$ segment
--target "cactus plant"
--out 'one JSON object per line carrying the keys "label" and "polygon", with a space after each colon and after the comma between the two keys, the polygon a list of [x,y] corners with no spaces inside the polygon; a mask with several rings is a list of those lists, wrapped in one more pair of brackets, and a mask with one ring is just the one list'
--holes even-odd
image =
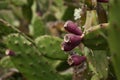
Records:
{"label": "cactus plant", "polygon": [[[102,50],[95,50],[91,52],[89,52],[85,51],[86,54],[88,58],[90,65],[91,66],[93,66],[92,71],[93,69],[94,76],[91,78],[93,78],[96,74],[97,78],[105,80],[107,78],[108,74],[108,63],[106,51]],[[85,50],[87,50],[86,48]]]}
{"label": "cactus plant", "polygon": [[[120,59],[119,50],[119,42],[120,38],[119,33],[119,21],[120,17],[118,15],[119,12],[118,9],[120,6],[118,0],[80,0],[82,1],[76,0],[48,0],[50,1],[44,0],[23,0],[16,2],[15,0],[11,0],[10,3],[5,0],[1,0],[0,3],[0,15],[1,13],[0,20],[0,56],[0,66],[5,69],[15,68],[28,80],[119,80],[120,78],[119,57]],[[8,5],[2,6],[7,3]],[[5,12],[11,12],[9,13],[4,13]],[[109,7],[108,9],[108,5],[110,5]],[[45,6],[43,5],[48,4]]]}
{"label": "cactus plant", "polygon": [[67,58],[67,54],[66,56],[65,52],[63,52],[60,48],[60,44],[62,40],[60,38],[48,36],[49,35],[45,35],[45,36],[38,37],[35,41],[37,45],[40,52],[45,56],[49,58],[61,60],[66,60]]}
{"label": "cactus plant", "polygon": [[[40,79],[45,80],[55,80],[57,79],[64,80],[60,75],[55,73],[55,71],[52,67],[48,66],[50,65],[49,62],[45,61],[45,60],[42,54],[38,54],[35,50],[35,49],[32,44],[23,37],[21,35],[17,34],[12,34],[7,37],[6,38],[7,45],[13,52],[14,50],[15,55],[14,56],[10,56],[10,59],[18,70],[26,76],[24,77],[26,77],[30,80],[36,80]],[[46,75],[48,77],[46,77],[42,75]]]}

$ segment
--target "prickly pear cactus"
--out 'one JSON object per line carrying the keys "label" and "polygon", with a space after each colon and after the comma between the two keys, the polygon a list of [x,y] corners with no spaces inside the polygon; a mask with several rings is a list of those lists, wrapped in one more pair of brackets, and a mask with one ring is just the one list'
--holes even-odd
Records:
{"label": "prickly pear cactus", "polygon": [[44,36],[38,37],[35,41],[38,46],[38,48],[43,55],[49,58],[61,60],[66,60],[67,58],[67,54],[65,54],[65,52],[60,49],[60,44],[62,41],[60,38],[46,35]]}
{"label": "prickly pear cactus", "polygon": [[[108,63],[106,51],[102,50],[94,50],[90,52],[87,47],[86,49],[85,47],[85,56],[86,54],[88,61],[89,59],[89,65],[91,69],[92,71],[93,69],[94,76],[93,74],[92,80],[97,80],[104,79],[105,80],[107,78],[108,74]],[[96,75],[97,79],[94,79]]]}
{"label": "prickly pear cactus", "polygon": [[11,49],[10,50],[14,51],[15,55],[14,56],[10,56],[10,59],[18,70],[22,73],[23,73],[25,77],[29,80],[51,80],[49,79],[54,80],[64,80],[60,75],[56,73],[54,69],[52,67],[51,68],[49,63],[47,60],[46,62],[42,54],[41,53],[39,54],[37,53],[35,48],[33,46],[33,44],[32,44],[28,41],[22,36],[18,34],[10,34],[12,35],[8,35],[8,37],[6,37],[7,46]]}
{"label": "prickly pear cactus", "polygon": [[[119,34],[120,18],[119,14],[120,2],[119,0],[81,0],[18,0],[17,2],[14,0],[9,1],[5,0],[1,0],[0,3],[0,61],[0,68],[7,70],[14,68],[18,70],[23,76],[26,80],[120,80],[120,64],[119,60],[120,56],[119,51],[120,53],[119,46],[120,36]],[[4,80],[2,78],[0,72],[0,80]],[[6,75],[2,74],[3,76]],[[19,79],[14,79],[17,80]]]}

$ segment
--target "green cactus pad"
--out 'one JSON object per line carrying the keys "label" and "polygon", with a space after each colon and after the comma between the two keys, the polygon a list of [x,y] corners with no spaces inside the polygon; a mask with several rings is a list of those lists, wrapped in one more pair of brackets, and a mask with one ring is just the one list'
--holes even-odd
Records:
{"label": "green cactus pad", "polygon": [[109,47],[107,47],[108,45],[105,39],[101,36],[96,36],[96,37],[89,39],[87,39],[87,38],[83,40],[84,45],[88,47],[89,48],[93,49],[94,50],[105,50]]}
{"label": "green cactus pad", "polygon": [[15,56],[10,56],[10,58],[13,63],[18,70],[29,80],[64,80],[60,75],[56,73],[50,65],[49,62],[45,61],[44,57],[36,52],[36,50],[33,45],[22,36],[18,34],[13,34],[9,35],[6,39],[6,40],[8,48],[15,52]]}
{"label": "green cactus pad", "polygon": [[45,27],[46,27],[42,20],[41,20],[39,16],[34,16],[36,17],[32,19],[32,23],[30,27],[29,25],[30,33],[35,39],[37,37],[45,34]]}
{"label": "green cactus pad", "polygon": [[[85,49],[85,53],[87,57],[87,59],[89,62],[89,66],[91,66],[91,70],[92,70],[94,74],[93,77],[95,78],[97,75],[97,78],[101,79],[105,80],[107,78],[108,74],[108,62],[106,54],[106,51],[102,50],[97,50],[89,51],[86,47]],[[94,78],[93,80],[95,80]],[[99,79],[97,79],[97,80],[98,80]]]}
{"label": "green cactus pad", "polygon": [[65,60],[67,59],[67,54],[65,54],[65,52],[61,50],[60,45],[62,41],[60,38],[46,35],[44,36],[39,37],[35,40],[37,47],[38,45],[39,50],[43,55],[52,59],[56,59]]}
{"label": "green cactus pad", "polygon": [[88,47],[89,48],[96,50],[105,50],[109,47],[106,46],[108,46],[107,41],[108,40],[104,37],[106,33],[104,32],[107,31],[103,29],[99,29],[97,30],[96,30],[92,32],[88,33],[90,34],[85,35],[85,36],[83,40],[84,45]]}

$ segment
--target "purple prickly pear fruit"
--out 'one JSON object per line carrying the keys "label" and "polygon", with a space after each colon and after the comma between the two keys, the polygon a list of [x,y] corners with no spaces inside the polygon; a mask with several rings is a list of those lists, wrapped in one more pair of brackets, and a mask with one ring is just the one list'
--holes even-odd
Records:
{"label": "purple prickly pear fruit", "polygon": [[13,50],[7,49],[5,52],[6,55],[9,56],[14,56],[15,54],[15,52],[11,51]]}
{"label": "purple prickly pear fruit", "polygon": [[61,45],[61,49],[64,51],[70,51],[76,47],[76,46],[73,45],[69,43],[63,42]]}
{"label": "purple prickly pear fruit", "polygon": [[86,57],[84,56],[82,56],[74,54],[72,55],[68,58],[68,64],[72,66],[77,66],[86,61]]}
{"label": "purple prickly pear fruit", "polygon": [[78,25],[73,22],[69,20],[70,21],[67,21],[64,25],[65,30],[71,33],[78,35],[82,35],[82,31],[76,26]]}
{"label": "purple prickly pear fruit", "polygon": [[65,42],[70,44],[76,46],[80,44],[82,38],[80,38],[82,37],[74,34],[67,34],[64,36],[64,40]]}

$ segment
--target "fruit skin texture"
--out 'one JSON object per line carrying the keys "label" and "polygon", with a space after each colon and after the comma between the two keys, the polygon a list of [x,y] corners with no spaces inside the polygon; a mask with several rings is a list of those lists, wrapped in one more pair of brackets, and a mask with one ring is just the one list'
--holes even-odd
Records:
{"label": "fruit skin texture", "polygon": [[86,61],[86,57],[85,56],[81,56],[76,54],[71,55],[68,59],[68,64],[72,66],[77,66]]}
{"label": "fruit skin texture", "polygon": [[75,46],[79,45],[82,39],[80,36],[72,34],[66,34],[64,37],[64,41],[73,45],[74,46]]}
{"label": "fruit skin texture", "polygon": [[108,0],[97,0],[97,2],[101,2],[106,3],[110,1]]}
{"label": "fruit skin texture", "polygon": [[66,51],[70,51],[74,48],[79,45],[82,39],[80,36],[73,34],[66,34],[64,37],[64,42],[62,42],[61,47],[62,50]]}
{"label": "fruit skin texture", "polygon": [[72,33],[78,35],[82,35],[82,31],[78,28],[77,24],[76,24],[73,22],[69,20],[65,22],[64,26],[65,30],[69,32],[70,33]]}
{"label": "fruit skin texture", "polygon": [[63,51],[70,51],[76,47],[76,46],[73,45],[69,43],[63,42],[62,41],[61,48]]}

